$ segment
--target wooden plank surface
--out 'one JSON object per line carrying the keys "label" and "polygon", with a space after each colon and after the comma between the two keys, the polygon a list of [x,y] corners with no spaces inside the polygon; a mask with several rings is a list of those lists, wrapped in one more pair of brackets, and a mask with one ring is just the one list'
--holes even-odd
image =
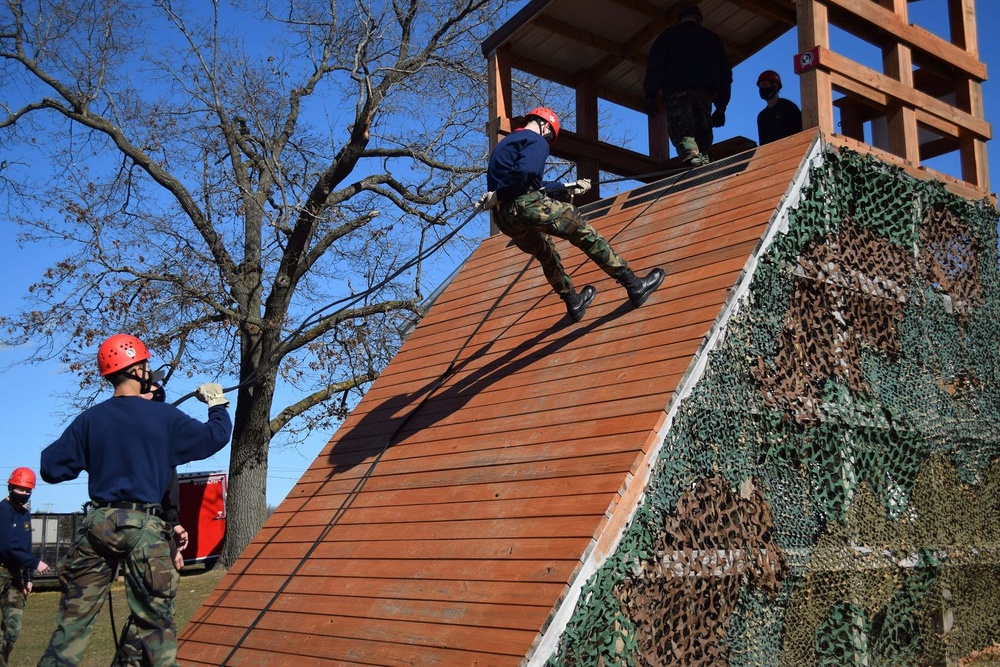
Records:
{"label": "wooden plank surface", "polygon": [[[609,521],[617,528],[631,507],[621,505],[622,495],[664,419],[664,411],[766,227],[815,135],[806,132],[734,158],[739,170],[712,181],[712,169],[729,170],[728,161],[652,187],[648,201],[620,194],[592,221],[640,273],[655,265],[668,270],[664,284],[640,310],[628,306],[623,289],[567,243],[557,243],[576,284],[592,283],[600,290],[584,321],[570,324],[537,265],[500,236],[484,240],[431,310],[183,632],[180,655],[183,664],[217,664],[237,646],[233,665],[364,664],[519,665]],[[634,504],[638,494],[630,488],[626,500]]]}

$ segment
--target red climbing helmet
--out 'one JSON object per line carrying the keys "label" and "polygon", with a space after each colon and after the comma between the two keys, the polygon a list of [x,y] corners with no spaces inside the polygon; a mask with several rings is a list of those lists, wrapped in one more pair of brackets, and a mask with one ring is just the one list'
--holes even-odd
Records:
{"label": "red climbing helmet", "polygon": [[30,468],[24,467],[19,467],[12,472],[8,481],[8,485],[31,490],[35,489],[36,483],[36,475]]}
{"label": "red climbing helmet", "polygon": [[526,118],[536,117],[549,123],[553,131],[553,137],[551,141],[555,141],[558,136],[560,128],[560,122],[557,114],[550,109],[545,107],[537,107],[526,113]]}
{"label": "red climbing helmet", "polygon": [[757,87],[763,82],[771,82],[777,84],[779,90],[782,86],[780,75],[775,71],[771,70],[766,70],[761,72],[756,83]]}
{"label": "red climbing helmet", "polygon": [[105,377],[135,364],[149,359],[150,355],[145,345],[136,337],[126,334],[115,334],[101,344],[98,351],[98,367],[100,376]]}

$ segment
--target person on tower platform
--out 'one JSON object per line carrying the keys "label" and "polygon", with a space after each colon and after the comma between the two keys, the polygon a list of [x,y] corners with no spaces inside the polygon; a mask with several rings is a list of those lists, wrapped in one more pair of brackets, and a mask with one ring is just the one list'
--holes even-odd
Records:
{"label": "person on tower platform", "polygon": [[780,97],[779,92],[782,87],[780,75],[772,70],[764,70],[759,76],[757,82],[760,97],[766,102],[766,107],[757,115],[758,141],[759,145],[763,145],[802,131],[802,117],[801,110],[794,102]]}
{"label": "person on tower platform", "polygon": [[708,164],[710,148],[713,142],[713,127],[722,127],[725,123],[725,112],[731,97],[732,69],[722,42],[716,34],[701,25],[703,17],[698,5],[692,2],[684,2],[678,10],[679,23],[664,30],[654,41],[649,51],[648,64],[643,86],[647,113],[652,117],[658,115],[657,96],[662,91],[664,96],[670,140],[685,165],[695,167]]}

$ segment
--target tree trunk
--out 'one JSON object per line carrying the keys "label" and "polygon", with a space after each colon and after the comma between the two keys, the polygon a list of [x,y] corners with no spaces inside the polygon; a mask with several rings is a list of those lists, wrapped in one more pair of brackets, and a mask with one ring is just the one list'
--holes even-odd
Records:
{"label": "tree trunk", "polygon": [[226,504],[227,512],[227,531],[219,562],[224,567],[230,567],[258,532],[266,517],[266,482],[270,436],[269,415],[274,393],[274,377],[272,372],[259,382],[247,388],[240,388],[235,418],[230,463],[229,491]]}

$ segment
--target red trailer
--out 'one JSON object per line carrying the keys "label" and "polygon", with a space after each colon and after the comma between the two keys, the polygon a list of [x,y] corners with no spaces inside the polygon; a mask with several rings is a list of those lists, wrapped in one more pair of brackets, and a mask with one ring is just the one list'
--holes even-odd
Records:
{"label": "red trailer", "polygon": [[226,510],[225,505],[228,486],[228,477],[226,471],[204,472],[180,473],[178,477],[179,495],[179,520],[189,534],[189,543],[182,553],[186,564],[204,562],[211,567],[220,555],[226,528]]}

